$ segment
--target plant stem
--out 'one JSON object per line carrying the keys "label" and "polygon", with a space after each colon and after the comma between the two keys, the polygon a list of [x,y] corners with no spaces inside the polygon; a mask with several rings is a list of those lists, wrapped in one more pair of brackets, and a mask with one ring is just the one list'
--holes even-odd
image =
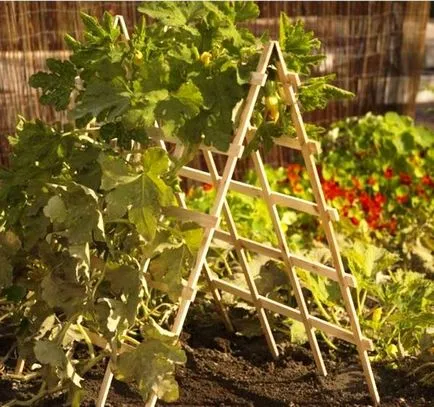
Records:
{"label": "plant stem", "polygon": [[335,350],[339,349],[338,348],[328,337],[323,331],[320,331],[320,334],[323,339],[329,347]]}
{"label": "plant stem", "polygon": [[83,326],[82,326],[78,321],[77,326],[85,341],[88,348],[89,352],[91,358],[95,358],[95,350],[93,346],[92,342]]}
{"label": "plant stem", "polygon": [[359,314],[360,316],[363,310],[364,306],[367,296],[367,290],[364,290],[363,293],[362,298],[360,304]]}

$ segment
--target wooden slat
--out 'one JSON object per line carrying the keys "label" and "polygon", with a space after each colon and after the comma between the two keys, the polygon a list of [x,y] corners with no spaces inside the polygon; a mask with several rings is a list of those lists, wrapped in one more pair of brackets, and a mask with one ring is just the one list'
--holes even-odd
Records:
{"label": "wooden slat", "polygon": [[[339,283],[339,279],[336,270],[333,268],[317,262],[310,260],[304,258],[296,255],[291,254],[290,259],[292,264],[295,266],[303,269],[320,275],[328,278]],[[351,287],[356,287],[357,283],[353,275],[345,273],[345,284]]]}
{"label": "wooden slat", "polygon": [[[218,154],[223,155],[229,156],[233,156],[241,158],[244,150],[244,146],[238,145],[232,143],[229,147],[227,151],[220,150],[212,146],[208,146],[203,143],[199,145],[199,149],[203,151],[207,151]],[[166,143],[177,144],[181,144],[180,140],[174,137],[163,135],[165,134],[157,129],[153,135],[151,136],[154,141],[159,142],[160,140]]]}
{"label": "wooden slat", "polygon": [[[284,207],[304,212],[314,216],[319,216],[318,208],[316,203],[280,193],[276,192],[271,192],[270,197],[274,204]],[[233,191],[252,197],[262,198],[262,190],[255,186],[241,182],[232,180],[229,187]],[[209,173],[186,166],[180,170],[179,175],[193,180],[205,183],[213,183]],[[335,221],[339,221],[339,215],[336,209],[328,207],[327,212],[331,220]],[[220,176],[218,180],[222,180]]]}
{"label": "wooden slat", "polygon": [[[333,336],[353,344],[358,344],[352,332],[314,316],[309,315],[309,319],[312,325],[312,326],[325,332],[329,335]],[[301,314],[299,310],[286,305],[263,296],[259,294],[259,299],[263,307],[273,312],[293,319],[302,322]],[[249,303],[253,303],[253,300],[249,291],[241,288],[221,279],[213,279],[212,283],[221,290],[236,296]],[[363,347],[367,350],[373,350],[373,342],[367,338],[362,338]]]}
{"label": "wooden slat", "polygon": [[[317,262],[293,254],[289,254],[290,262],[295,266],[328,278],[334,281],[339,282],[338,276],[335,269]],[[276,260],[282,260],[283,256],[281,251],[276,248],[262,244],[246,238],[239,237],[238,241],[245,249],[258,253]],[[229,233],[220,230],[216,230],[215,237],[216,239],[221,240],[234,246],[235,243]],[[351,274],[345,273],[344,280],[345,278],[345,284],[351,287],[356,287],[357,283],[355,279]]]}
{"label": "wooden slat", "polygon": [[[277,347],[267,315],[258,298],[259,294],[256,284],[250,270],[246,254],[244,248],[239,244],[235,244],[235,250],[250,292],[251,297],[253,300],[260,323],[270,351],[273,357],[277,358],[279,354]],[[238,242],[238,232],[229,206],[226,199],[225,200],[222,212],[227,224],[231,238],[234,242]],[[218,188],[219,180],[219,174],[213,157],[210,152],[205,152],[204,156],[206,164],[212,178],[212,181],[215,187]]]}
{"label": "wooden slat", "polygon": [[219,219],[218,217],[203,213],[198,212],[188,209],[181,207],[167,207],[163,209],[163,213],[167,215],[167,216],[171,216],[175,217],[184,222],[187,221],[191,221],[197,223],[203,227],[210,228],[216,227]]}
{"label": "wooden slat", "polygon": [[[284,147],[285,147],[297,150],[301,150],[301,145],[297,138],[289,137],[281,136],[283,137],[274,138],[274,144]],[[309,140],[307,143],[310,153],[318,155],[321,151],[321,146],[319,142],[313,140]]]}

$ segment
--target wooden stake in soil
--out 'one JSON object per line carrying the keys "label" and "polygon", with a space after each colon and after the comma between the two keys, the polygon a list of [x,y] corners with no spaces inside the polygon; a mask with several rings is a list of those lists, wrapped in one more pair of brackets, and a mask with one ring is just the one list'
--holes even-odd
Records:
{"label": "wooden stake in soil", "polygon": [[[271,41],[264,48],[256,72],[252,73],[251,85],[242,113],[239,126],[228,152],[220,152],[213,148],[201,146],[209,173],[186,167],[181,168],[180,175],[197,181],[213,183],[217,191],[214,203],[209,215],[189,210],[181,194],[177,194],[178,207],[167,210],[169,215],[178,216],[183,220],[189,220],[197,222],[204,227],[204,233],[196,261],[182,292],[180,303],[172,330],[178,337],[181,333],[190,304],[194,300],[200,275],[204,271],[212,293],[227,327],[232,330],[232,325],[221,301],[220,289],[229,292],[254,305],[272,355],[277,358],[278,352],[266,314],[265,309],[303,322],[318,370],[323,375],[327,374],[315,334],[315,329],[320,329],[326,333],[356,345],[370,393],[374,403],[379,404],[379,397],[367,353],[372,347],[372,341],[363,337],[349,288],[357,285],[354,277],[344,271],[332,222],[339,219],[336,210],[327,206],[321,186],[313,155],[320,151],[317,143],[308,139],[298,104],[296,94],[300,81],[297,74],[288,73],[278,42]],[[252,158],[260,183],[260,188],[237,181],[232,180],[237,161],[241,156],[245,139],[251,137],[254,131],[250,126],[250,121],[259,93],[259,88],[265,84],[267,77],[266,72],[274,50],[276,55],[278,76],[283,88],[285,101],[291,111],[292,120],[297,134],[296,138],[282,137],[276,142],[280,145],[301,151],[310,180],[315,199],[315,203],[277,193],[272,191],[267,177],[260,152],[252,152]],[[334,267],[330,267],[293,254],[289,250],[281,225],[276,205],[281,205],[320,217],[332,256]],[[347,330],[309,314],[295,267],[330,278],[339,284],[352,329]],[[265,245],[239,236],[226,199],[229,188],[253,197],[261,197],[266,203],[279,244],[278,248]],[[244,250],[254,251],[283,262],[298,305],[297,309],[262,296],[258,291],[250,271]],[[239,288],[226,281],[214,277],[207,264],[206,257],[213,238],[224,241],[234,246],[247,282],[248,290]],[[96,406],[104,407],[113,375],[108,364]],[[221,153],[228,156],[222,176],[219,176],[212,153]],[[222,214],[226,219],[229,233],[218,229]],[[154,407],[158,397],[152,392],[145,406]],[[183,147],[176,139],[166,140],[178,144],[174,154],[180,154]],[[162,147],[166,148],[164,140],[157,140]],[[125,23],[121,26],[126,32]]]}

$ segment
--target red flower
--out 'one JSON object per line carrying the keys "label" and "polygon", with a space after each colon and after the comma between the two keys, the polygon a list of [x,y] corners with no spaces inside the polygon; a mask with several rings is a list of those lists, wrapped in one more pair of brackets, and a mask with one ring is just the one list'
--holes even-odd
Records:
{"label": "red flower", "polygon": [[387,179],[391,179],[393,176],[393,169],[390,167],[388,167],[384,172],[384,177]]}
{"label": "red flower", "polygon": [[396,218],[392,218],[389,222],[387,226],[388,226],[389,230],[391,233],[395,233],[395,232],[397,228],[397,220]]}
{"label": "red flower", "polygon": [[426,193],[424,187],[421,185],[417,185],[416,187],[416,191],[419,196],[424,197],[426,196]]}
{"label": "red flower", "polygon": [[322,185],[325,197],[329,200],[332,200],[337,197],[341,197],[345,196],[345,192],[335,181],[331,180],[329,181],[324,181]]}
{"label": "red flower", "polygon": [[371,206],[371,199],[368,193],[364,192],[363,191],[359,198],[361,204],[364,211],[367,212],[368,212]]}
{"label": "red flower", "polygon": [[207,192],[213,190],[213,185],[211,184],[205,183],[202,185],[202,189]]}
{"label": "red flower", "polygon": [[353,225],[357,226],[361,223],[360,222],[357,218],[353,217],[351,218],[350,219]]}
{"label": "red flower", "polygon": [[348,211],[349,213],[350,206],[346,205],[342,208],[342,212],[343,216],[347,217],[348,215]]}
{"label": "red flower", "polygon": [[397,202],[401,204],[403,204],[407,203],[409,199],[408,195],[398,195],[396,198]]}
{"label": "red flower", "polygon": [[424,175],[422,178],[422,183],[425,185],[432,187],[434,187],[434,180],[428,175]]}
{"label": "red flower", "polygon": [[376,184],[377,182],[375,178],[371,176],[372,177],[369,177],[367,181],[368,185],[371,185],[372,186]]}
{"label": "red flower", "polygon": [[355,188],[361,190],[362,188],[361,182],[356,177],[352,177],[352,181]]}
{"label": "red flower", "polygon": [[299,178],[299,174],[302,168],[300,164],[293,163],[295,164],[289,164],[287,167],[287,176],[290,181],[295,180]]}
{"label": "red flower", "polygon": [[386,197],[379,192],[377,192],[374,198],[375,202],[381,206],[386,202]]}
{"label": "red flower", "polygon": [[412,179],[410,175],[406,173],[401,172],[399,176],[400,176],[400,180],[401,184],[410,185],[412,181]]}
{"label": "red flower", "polygon": [[301,184],[299,183],[294,183],[296,184],[292,185],[293,190],[295,193],[299,193],[303,192],[303,188]]}
{"label": "red flower", "polygon": [[356,197],[355,192],[352,190],[347,190],[345,193],[345,197],[349,202],[351,204],[353,203]]}

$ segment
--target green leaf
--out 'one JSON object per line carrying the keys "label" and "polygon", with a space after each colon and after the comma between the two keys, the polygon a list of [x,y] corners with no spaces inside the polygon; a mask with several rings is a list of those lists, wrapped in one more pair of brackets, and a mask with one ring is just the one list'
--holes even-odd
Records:
{"label": "green leaf", "polygon": [[242,22],[253,19],[257,18],[259,15],[259,7],[255,2],[251,1],[241,1],[239,2],[237,1],[233,3],[235,14],[235,22]]}
{"label": "green leaf", "polygon": [[178,301],[182,290],[182,273],[185,254],[185,247],[181,246],[180,248],[167,249],[162,252],[159,256],[151,261],[149,271],[152,280],[158,289],[168,294],[170,299],[175,302]]}
{"label": "green leaf", "polygon": [[119,77],[112,81],[105,81],[96,79],[89,84],[80,101],[78,102],[76,107],[71,113],[73,119],[77,119],[90,114],[94,117],[98,117],[104,111],[106,120],[110,121],[124,114],[128,109],[130,105],[130,99],[131,95],[124,86],[123,82]]}
{"label": "green leaf", "polygon": [[166,2],[144,2],[138,7],[138,11],[152,18],[160,21],[165,25],[181,27],[187,25],[187,19],[182,10],[176,3],[177,2],[168,1]]}
{"label": "green leaf", "polygon": [[312,67],[318,65],[326,56],[316,54],[316,52],[320,47],[321,43],[314,35],[313,31],[307,32],[304,29],[304,24],[301,20],[297,21],[293,24],[287,15],[283,13],[280,14],[279,29],[279,43],[282,49],[288,69],[298,73],[309,74]]}
{"label": "green leaf", "polygon": [[80,383],[83,379],[76,372],[74,367],[71,362],[67,357],[64,351],[60,345],[54,342],[46,340],[40,340],[35,342],[34,348],[34,352],[37,360],[45,365],[50,365],[51,367],[61,369],[60,375],[70,379],[77,387],[81,387]]}
{"label": "green leaf", "polygon": [[134,382],[145,401],[149,396],[152,389],[159,398],[167,402],[175,401],[178,397],[178,387],[176,382],[173,378],[175,365],[185,363],[186,359],[185,354],[180,348],[176,338],[170,333],[159,327],[152,320],[152,324],[147,325],[144,329],[144,341],[136,348],[130,352],[125,352],[119,355],[117,364],[114,367],[114,373],[116,378],[129,383]]}
{"label": "green leaf", "polygon": [[291,343],[295,343],[296,344],[301,345],[305,344],[308,340],[304,324],[301,322],[297,321],[293,321],[291,324],[290,332],[291,338]]}
{"label": "green leaf", "polygon": [[154,237],[157,230],[158,220],[158,210],[151,206],[143,206],[141,207],[135,207],[130,209],[128,213],[128,217],[129,221],[135,225],[139,233],[149,240],[150,240]]}
{"label": "green leaf", "polygon": [[138,176],[132,176],[126,162],[118,157],[104,153],[100,153],[97,160],[101,167],[102,172],[101,185],[101,189],[108,191],[120,185],[127,183],[132,182],[138,178]]}
{"label": "green leaf", "polygon": [[59,223],[63,223],[66,219],[68,214],[67,215],[67,210],[65,205],[63,201],[59,196],[55,195],[55,196],[51,197],[46,205],[43,210],[45,216],[49,217],[53,223],[55,222]]}
{"label": "green leaf", "polygon": [[160,148],[150,148],[143,153],[143,172],[133,177],[128,176],[128,168],[118,159],[101,156],[99,160],[102,166],[103,176],[103,189],[116,187],[106,196],[107,214],[110,219],[122,218],[128,211],[128,219],[147,240],[153,240],[157,229],[158,218],[161,213],[161,208],[174,203],[174,195],[171,187],[162,179],[166,174],[170,166],[170,161],[165,151]]}
{"label": "green leaf", "polygon": [[140,294],[142,283],[138,270],[126,265],[107,264],[105,277],[110,284],[111,288],[115,295],[122,299],[126,306],[126,317],[130,325],[134,324],[137,311],[137,307],[140,301]]}
{"label": "green leaf", "polygon": [[85,288],[76,282],[72,276],[68,276],[67,278],[51,273],[44,277],[41,283],[41,287],[42,291],[41,296],[44,301],[52,308],[60,308],[66,313],[71,315],[84,307],[83,298],[85,298],[86,294]]}
{"label": "green leaf", "polygon": [[39,72],[31,76],[29,82],[30,86],[34,88],[42,88],[42,94],[39,99],[42,104],[47,105],[52,105],[57,111],[64,110],[68,107],[71,93],[75,87],[75,77],[77,76],[77,72],[73,64],[68,61],[61,61],[53,59],[47,59],[47,65],[51,72],[52,73]]}
{"label": "green leaf", "polygon": [[349,268],[358,280],[356,281],[363,283],[366,278],[374,278],[377,273],[384,271],[398,260],[397,256],[394,254],[389,252],[383,248],[380,248],[373,245],[367,244],[360,241],[356,241],[351,248],[344,249],[343,253],[348,263]]}
{"label": "green leaf", "polygon": [[38,361],[43,364],[48,364],[54,367],[62,367],[65,363],[66,357],[64,351],[60,345],[54,342],[46,340],[40,340],[35,343],[34,348],[35,355]]}

